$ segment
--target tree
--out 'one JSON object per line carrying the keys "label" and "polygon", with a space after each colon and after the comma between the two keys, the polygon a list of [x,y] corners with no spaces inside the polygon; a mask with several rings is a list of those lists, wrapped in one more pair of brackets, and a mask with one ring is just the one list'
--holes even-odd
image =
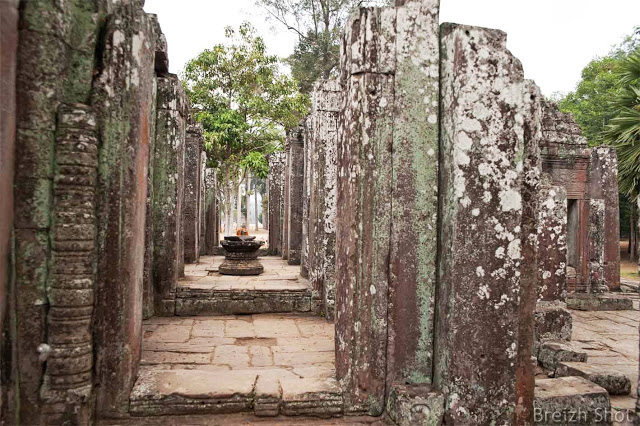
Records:
{"label": "tree", "polygon": [[640,47],[625,59],[621,60],[618,70],[615,75],[618,81],[618,88],[611,104],[613,116],[606,127],[604,134],[605,141],[616,147],[618,154],[619,184],[620,191],[627,195],[631,200],[636,200],[640,194]]}
{"label": "tree", "polygon": [[328,79],[335,74],[339,64],[339,48],[340,34],[351,12],[356,8],[367,5],[390,4],[391,0],[255,0],[256,4],[264,9],[269,17],[297,35],[298,40],[293,53],[288,59],[293,76],[299,83],[299,88],[302,93],[309,93],[315,81],[319,79]]}
{"label": "tree", "polygon": [[593,59],[582,71],[582,77],[575,90],[562,97],[555,93],[552,97],[557,97],[558,106],[564,112],[572,113],[576,121],[580,126],[591,147],[604,144],[604,132],[608,123],[616,113],[611,106],[619,92],[619,79],[618,75],[621,62],[632,52],[640,46],[640,27],[636,27],[631,35],[625,37],[622,43],[614,48],[607,56]]}
{"label": "tree", "polygon": [[[237,31],[228,27],[225,31],[230,43],[217,45],[201,53],[187,64],[183,76],[183,81],[197,120],[202,123],[205,133],[205,148],[207,152],[208,166],[217,168],[223,205],[226,233],[231,232],[234,194],[239,194],[240,185],[249,170],[257,176],[265,174],[268,168],[265,156],[281,148],[286,129],[296,126],[308,109],[308,98],[298,92],[296,81],[280,72],[281,62],[274,56],[268,55],[263,39],[256,35],[254,28],[248,23],[243,23]],[[241,203],[240,196],[236,195],[236,202]]]}

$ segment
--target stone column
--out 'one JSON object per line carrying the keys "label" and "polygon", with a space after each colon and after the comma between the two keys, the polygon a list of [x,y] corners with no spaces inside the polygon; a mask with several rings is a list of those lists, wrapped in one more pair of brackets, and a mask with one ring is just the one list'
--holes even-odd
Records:
{"label": "stone column", "polygon": [[597,294],[607,292],[608,288],[606,284],[605,273],[605,232],[606,234],[605,224],[606,216],[604,200],[598,199],[589,199],[588,230],[588,234],[587,238],[588,244],[587,250],[588,256],[588,287],[587,292],[591,294]]}
{"label": "stone column", "polygon": [[539,243],[537,300],[535,316],[535,344],[548,340],[571,340],[572,318],[570,312],[566,310],[567,284],[567,198],[565,188],[561,186],[545,185],[541,189],[539,195],[540,204],[538,222],[538,239]]}
{"label": "stone column", "polygon": [[388,391],[395,384],[426,385],[432,382],[434,315],[435,311],[437,239],[439,153],[438,134],[439,82],[439,0],[403,1],[403,6],[397,8],[396,23],[395,70],[393,120],[393,156],[391,238],[389,297],[389,313],[387,377]]}
{"label": "stone column", "polygon": [[387,362],[387,322],[389,282],[390,234],[392,215],[393,170],[392,166],[394,81],[393,72],[393,61],[387,62],[393,51],[395,9],[360,8],[347,22],[343,36],[341,58],[342,82],[344,86],[344,102],[340,122],[337,157],[336,268],[336,373],[342,387],[346,412],[362,412],[380,416],[384,409]]}
{"label": "stone column", "polygon": [[99,62],[102,66],[93,81],[92,103],[97,118],[100,142],[99,184],[98,189],[98,234],[96,316],[94,334],[97,389],[96,407],[99,415],[116,416],[128,412],[129,393],[137,375],[142,337],[142,318],[143,276],[145,241],[145,224],[151,117],[154,106],[154,35],[151,21],[138,2],[116,5],[101,35],[104,39],[97,44],[103,46]]}
{"label": "stone column", "polygon": [[206,214],[205,221],[205,250],[204,254],[213,256],[215,248],[219,246],[219,234],[218,215],[219,217],[218,204],[217,177],[216,170],[208,167],[205,171],[205,183],[206,189],[205,196],[206,200],[205,207]]}
{"label": "stone column", "polygon": [[[201,151],[200,168],[200,178],[199,195],[198,222],[199,242],[198,251],[199,255],[203,255],[205,252],[206,226],[206,205],[207,189],[206,184],[207,160],[206,151]],[[203,142],[203,150],[204,148],[204,140]]]}
{"label": "stone column", "polygon": [[588,192],[590,198],[604,200],[604,248],[603,279],[610,290],[617,290],[620,286],[620,259],[619,236],[619,213],[618,170],[617,154],[614,147],[598,147],[592,149],[591,153],[588,182]]}
{"label": "stone column", "polygon": [[337,153],[338,125],[342,96],[342,87],[339,81],[321,81],[315,85],[312,94],[312,110],[309,121],[310,126],[308,142],[311,148],[310,159],[313,167],[310,178],[311,204],[309,222],[310,245],[309,256],[310,279],[314,289],[322,300],[325,317],[332,322],[335,316],[335,238],[337,171]]}
{"label": "stone column", "polygon": [[289,163],[289,185],[287,228],[287,260],[289,265],[299,265],[301,261],[302,243],[303,200],[304,178],[304,127],[301,125],[295,129],[291,130],[288,136],[289,142],[289,149],[288,153]]}
{"label": "stone column", "polygon": [[302,277],[309,279],[309,252],[312,236],[310,226],[310,215],[312,192],[313,190],[312,185],[311,170],[314,165],[311,160],[312,150],[311,152],[310,142],[309,125],[310,127],[311,115],[304,120],[303,133],[304,139],[303,196],[302,229],[302,237],[300,263],[300,273]]}
{"label": "stone column", "polygon": [[175,74],[157,78],[157,112],[153,159],[154,164],[153,237],[153,275],[155,316],[173,316],[175,309],[175,287],[180,274],[182,262],[182,216],[186,126],[186,99],[179,80]]}
{"label": "stone column", "polygon": [[[11,243],[13,223],[13,196],[14,160],[16,129],[16,77],[18,34],[18,0],[0,1],[0,91],[4,102],[0,110],[0,199],[4,201],[0,205],[0,330],[5,330],[5,326],[10,324],[11,318],[9,298],[10,291]],[[0,344],[0,365],[8,366],[9,364],[5,357],[11,351],[12,337],[11,333],[5,333]],[[8,395],[10,391],[9,386],[8,368],[1,368],[0,373],[0,392],[4,395]],[[11,407],[2,407],[4,413],[8,413]]]}
{"label": "stone column", "polygon": [[199,258],[199,225],[200,195],[201,154],[203,149],[204,139],[202,126],[198,123],[193,122],[188,124],[185,146],[184,195],[182,214],[182,222],[184,238],[184,263],[196,263]]}
{"label": "stone column", "polygon": [[93,367],[93,350],[92,327],[93,321],[96,249],[95,245],[96,231],[95,199],[98,161],[98,140],[96,136],[96,119],[88,106],[77,104],[61,104],[59,109],[56,146],[51,237],[52,249],[51,270],[47,286],[49,301],[47,366],[41,390],[41,399],[51,407],[47,411],[48,422],[57,422],[61,419],[71,419],[74,424],[85,424],[92,417]]}
{"label": "stone column", "polygon": [[282,225],[282,230],[281,234],[282,238],[281,248],[282,252],[282,258],[287,261],[289,253],[288,249],[289,239],[289,227],[290,205],[290,167],[289,138],[287,134],[287,141],[285,145],[284,164],[284,177],[283,194]]}
{"label": "stone column", "polygon": [[283,201],[284,183],[284,164],[285,166],[284,154],[280,153],[275,153],[269,156],[268,202],[269,219],[268,234],[269,254],[274,255],[282,255],[282,215],[284,200]]}
{"label": "stone column", "polygon": [[519,318],[531,318],[521,310],[522,263],[523,239],[530,236],[523,233],[523,180],[529,173],[523,160],[526,154],[524,121],[528,108],[524,101],[526,89],[521,64],[506,50],[506,34],[500,31],[444,23],[441,30],[441,173],[440,201],[441,213],[438,312],[434,382],[448,396],[445,418],[447,423],[510,424],[514,422],[520,391],[515,387],[520,378],[519,330],[531,328]]}

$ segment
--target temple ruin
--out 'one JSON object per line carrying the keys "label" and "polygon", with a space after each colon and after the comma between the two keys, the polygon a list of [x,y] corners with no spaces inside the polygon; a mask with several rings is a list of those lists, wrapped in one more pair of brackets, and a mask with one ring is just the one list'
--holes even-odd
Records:
{"label": "temple ruin", "polygon": [[396,6],[355,10],[343,29],[339,78],[315,83],[309,115],[287,133],[284,148],[269,157],[268,248],[260,253],[265,272],[251,281],[219,273],[221,201],[214,169],[208,167],[203,135],[178,76],[169,73],[167,42],[156,16],[143,12],[144,0],[40,1],[0,1],[0,82],[3,96],[0,142],[0,289],[2,421],[7,424],[92,424],[114,418],[135,424],[138,417],[246,413],[257,416],[363,416],[399,425],[476,424],[548,424],[535,416],[582,409],[591,425],[612,408],[610,396],[631,392],[630,378],[614,371],[606,375],[588,363],[587,354],[571,342],[574,316],[590,310],[633,310],[633,300],[620,294],[619,211],[616,152],[608,147],[589,148],[572,118],[545,99],[507,48],[504,31],[439,22],[439,0],[396,0]]}

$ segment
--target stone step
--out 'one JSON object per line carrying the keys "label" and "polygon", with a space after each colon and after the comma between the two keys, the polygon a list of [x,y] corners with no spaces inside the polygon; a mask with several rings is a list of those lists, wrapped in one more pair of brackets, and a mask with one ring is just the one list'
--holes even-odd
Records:
{"label": "stone step", "polygon": [[609,293],[595,295],[587,294],[573,294],[567,297],[566,302],[569,309],[585,311],[609,311],[630,310],[634,310],[633,301],[631,298],[610,293]]}
{"label": "stone step", "polygon": [[537,351],[537,359],[539,364],[554,373],[559,363],[564,362],[587,362],[587,353],[569,342],[548,341],[541,344]]}
{"label": "stone step", "polygon": [[220,414],[252,412],[257,416],[276,416],[280,414],[290,416],[302,415],[327,418],[341,415],[343,411],[343,400],[339,385],[334,378],[304,378],[269,375],[269,370],[246,370],[212,371],[180,369],[164,370],[160,368],[141,372],[132,391],[130,399],[130,410],[132,416]]}
{"label": "stone step", "polygon": [[605,389],[582,377],[560,377],[562,378],[536,380],[534,407],[534,420],[537,425],[565,425],[569,424],[592,425],[611,425],[611,407],[609,395]]}
{"label": "stone step", "polygon": [[621,373],[614,370],[609,370],[596,366],[581,362],[560,362],[557,367],[555,373],[556,377],[579,376],[584,378],[606,389],[609,394],[614,395],[628,395],[631,391],[631,383],[628,377]]}
{"label": "stone step", "polygon": [[182,316],[198,316],[233,315],[271,313],[289,313],[294,312],[303,313],[312,312],[312,292],[307,284],[284,280],[271,282],[245,285],[239,284],[226,284],[218,283],[213,287],[200,284],[193,284],[177,287],[175,315]]}

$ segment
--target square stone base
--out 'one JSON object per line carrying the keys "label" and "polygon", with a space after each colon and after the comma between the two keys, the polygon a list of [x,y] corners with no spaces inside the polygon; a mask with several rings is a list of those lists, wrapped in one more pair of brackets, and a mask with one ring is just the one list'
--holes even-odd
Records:
{"label": "square stone base", "polygon": [[387,406],[387,412],[390,418],[399,426],[426,425],[440,425],[443,421],[445,400],[442,394],[432,390],[430,386],[426,385],[394,385],[391,390]]}
{"label": "square stone base", "polygon": [[605,294],[573,294],[567,297],[567,307],[570,309],[585,311],[607,311],[630,310],[634,310],[633,303],[631,299],[615,295],[611,293],[607,293]]}
{"label": "square stone base", "polygon": [[535,317],[535,335],[536,343],[550,340],[559,341],[570,341],[572,330],[572,319],[571,314],[566,308],[566,304],[561,302],[538,302],[536,306]]}

